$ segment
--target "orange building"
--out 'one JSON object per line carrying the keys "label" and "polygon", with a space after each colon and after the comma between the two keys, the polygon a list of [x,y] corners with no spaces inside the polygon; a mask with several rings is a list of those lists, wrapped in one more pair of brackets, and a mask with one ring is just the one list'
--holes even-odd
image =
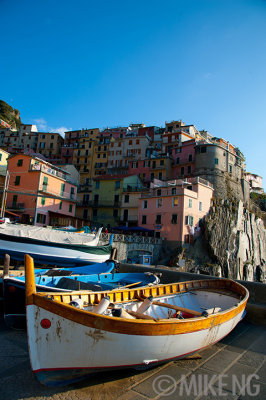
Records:
{"label": "orange building", "polygon": [[70,174],[62,169],[42,160],[38,158],[22,154],[17,154],[8,158],[8,171],[9,179],[7,191],[6,211],[14,211],[21,216],[21,222],[28,223],[32,223],[36,225],[68,225],[73,222],[75,211],[77,192],[77,185],[71,182],[69,176]]}

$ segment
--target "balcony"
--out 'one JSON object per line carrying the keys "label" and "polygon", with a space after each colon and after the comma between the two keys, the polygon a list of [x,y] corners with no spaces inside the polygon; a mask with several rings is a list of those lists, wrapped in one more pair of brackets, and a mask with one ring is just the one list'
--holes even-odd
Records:
{"label": "balcony", "polygon": [[6,209],[11,210],[23,211],[25,208],[25,204],[23,203],[7,203],[6,208]]}
{"label": "balcony", "polygon": [[58,171],[55,169],[42,164],[31,164],[29,168],[29,171],[40,171],[46,173],[50,175],[55,176],[62,179],[67,180],[66,174],[65,174],[62,172]]}
{"label": "balcony", "polygon": [[95,208],[102,208],[106,207],[115,208],[120,208],[121,206],[121,201],[116,201],[104,200],[100,200],[98,201],[93,201],[91,202],[91,206]]}
{"label": "balcony", "polygon": [[62,192],[63,191],[58,192],[54,191],[49,187],[47,185],[43,185],[39,190],[39,192],[42,192],[51,196],[48,197],[54,197],[66,200],[70,200],[74,202],[76,201],[76,193]]}

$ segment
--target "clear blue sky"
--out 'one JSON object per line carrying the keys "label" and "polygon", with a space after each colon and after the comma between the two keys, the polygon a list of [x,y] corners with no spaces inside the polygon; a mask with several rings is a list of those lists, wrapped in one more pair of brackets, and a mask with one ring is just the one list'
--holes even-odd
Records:
{"label": "clear blue sky", "polygon": [[266,0],[260,0],[133,0],[100,0],[96,1],[70,0],[0,0],[1,30],[1,85],[0,98],[20,110],[23,123],[38,123],[39,130],[74,129],[125,125],[134,122],[163,126],[166,120],[180,119],[201,129],[207,130],[215,136],[223,137],[242,150],[246,157],[247,170],[265,177],[266,91]]}

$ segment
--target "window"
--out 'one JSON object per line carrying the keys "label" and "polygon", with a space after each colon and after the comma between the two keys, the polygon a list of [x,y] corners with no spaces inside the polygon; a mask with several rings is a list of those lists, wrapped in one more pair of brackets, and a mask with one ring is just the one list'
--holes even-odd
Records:
{"label": "window", "polygon": [[193,158],[192,154],[189,154],[188,161],[191,162],[192,160],[192,156]]}
{"label": "window", "polygon": [[176,188],[172,188],[172,192],[171,190],[172,195],[175,195],[176,193]]}
{"label": "window", "polygon": [[164,164],[164,160],[160,160],[160,166],[163,166]]}
{"label": "window", "polygon": [[191,208],[192,208],[192,199],[189,199],[189,203],[188,207]]}
{"label": "window", "polygon": [[95,189],[99,189],[100,187],[100,181],[96,181],[95,184]]}
{"label": "window", "polygon": [[[23,159],[19,159],[17,163],[18,168],[19,167],[23,165]],[[1,161],[1,157],[0,159]],[[2,155],[1,156],[2,158]]]}
{"label": "window", "polygon": [[151,174],[150,178],[152,182],[154,179],[154,173],[151,173]]}
{"label": "window", "polygon": [[113,217],[116,218],[118,217],[118,211],[119,210],[115,209],[113,211]]}
{"label": "window", "polygon": [[40,142],[40,148],[43,149],[45,148],[45,142]]}
{"label": "window", "polygon": [[232,165],[229,165],[229,172],[232,173]]}
{"label": "window", "polygon": [[54,135],[51,135],[51,139],[54,139]]}
{"label": "window", "polygon": [[187,170],[188,174],[191,174],[191,166],[188,166]]}
{"label": "window", "polygon": [[172,205],[173,207],[178,206],[178,197],[174,197],[172,200]]}
{"label": "window", "polygon": [[45,135],[42,135],[42,139],[45,139]]}
{"label": "window", "polygon": [[71,203],[69,206],[69,212],[72,212],[73,206]]}
{"label": "window", "polygon": [[184,175],[184,167],[181,167],[181,175]]}
{"label": "window", "polygon": [[218,165],[219,160],[217,159],[219,158],[216,158],[214,159],[215,165]]}
{"label": "window", "polygon": [[157,199],[156,204],[157,208],[161,207],[163,203],[163,199],[161,198],[159,199]]}
{"label": "window", "polygon": [[88,150],[86,150],[85,154],[87,157],[88,153]]}
{"label": "window", "polygon": [[54,148],[53,147],[53,143],[50,143],[50,149]]}
{"label": "window", "polygon": [[129,140],[129,145],[132,145],[132,140]]}
{"label": "window", "polygon": [[84,209],[83,212],[83,219],[87,219],[88,217],[88,209]]}
{"label": "window", "polygon": [[132,162],[132,168],[138,168],[138,162]]}
{"label": "window", "polygon": [[120,187],[120,181],[116,181],[115,184],[115,189],[119,189]]}
{"label": "window", "polygon": [[176,164],[179,164],[180,162],[180,158],[178,156],[176,159]]}
{"label": "window", "polygon": [[63,183],[61,184],[61,188],[60,195],[63,196],[64,194],[65,188],[65,184]]}
{"label": "window", "polygon": [[185,225],[193,226],[193,218],[194,220],[193,216],[186,216],[185,219]]}
{"label": "window", "polygon": [[161,196],[161,189],[158,189],[157,192],[157,196]]}
{"label": "window", "polygon": [[98,209],[93,209],[93,217],[97,217],[98,215]]}
{"label": "window", "polygon": [[129,203],[129,195],[125,195],[124,200],[125,203]]}
{"label": "window", "polygon": [[148,206],[148,201],[147,200],[143,200],[143,209],[146,209]]}
{"label": "window", "polygon": [[200,148],[200,152],[202,153],[206,153],[206,146],[204,146]]}
{"label": "window", "polygon": [[17,195],[13,195],[12,203],[12,207],[16,207],[17,199],[18,196]]}
{"label": "window", "polygon": [[171,224],[172,223],[173,224],[177,224],[178,219],[177,214],[172,214]]}
{"label": "window", "polygon": [[142,223],[143,225],[147,224],[147,216],[146,215],[142,215]]}
{"label": "window", "polygon": [[45,224],[46,220],[46,215],[42,214],[39,214],[38,212],[37,217],[37,223]]}
{"label": "window", "polygon": [[199,211],[202,211],[202,202],[199,202]]}
{"label": "window", "polygon": [[15,179],[15,184],[16,186],[20,185],[20,179],[21,177],[20,176],[16,176]]}
{"label": "window", "polygon": [[97,155],[97,159],[99,159],[101,156],[99,152]]}
{"label": "window", "polygon": [[156,222],[154,223],[158,224],[161,224],[161,216],[162,215],[158,214],[156,216]]}
{"label": "window", "polygon": [[60,201],[59,206],[59,210],[63,209],[62,208],[62,201]]}
{"label": "window", "polygon": [[159,172],[158,177],[159,180],[162,180],[163,176],[163,173],[161,172]]}
{"label": "window", "polygon": [[137,139],[136,142],[136,144],[139,144],[139,139]]}
{"label": "window", "polygon": [[41,205],[45,205],[45,197],[42,197],[41,201]]}

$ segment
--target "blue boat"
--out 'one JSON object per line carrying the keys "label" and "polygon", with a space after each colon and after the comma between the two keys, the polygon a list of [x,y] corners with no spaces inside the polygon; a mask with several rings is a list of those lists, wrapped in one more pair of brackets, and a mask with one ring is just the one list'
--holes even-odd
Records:
{"label": "blue boat", "polygon": [[[35,275],[36,287],[38,292],[70,292],[78,290],[103,291],[118,289],[159,284],[159,279],[156,275],[149,273],[115,273],[117,263],[111,260],[105,263],[73,268],[63,269],[35,270]],[[25,276],[13,276],[6,271],[3,280],[4,316],[5,321],[8,326],[14,328],[23,328],[26,326],[25,315]],[[90,267],[94,274],[88,273]],[[102,272],[105,267],[106,272]],[[99,273],[94,272],[99,271]]]}

